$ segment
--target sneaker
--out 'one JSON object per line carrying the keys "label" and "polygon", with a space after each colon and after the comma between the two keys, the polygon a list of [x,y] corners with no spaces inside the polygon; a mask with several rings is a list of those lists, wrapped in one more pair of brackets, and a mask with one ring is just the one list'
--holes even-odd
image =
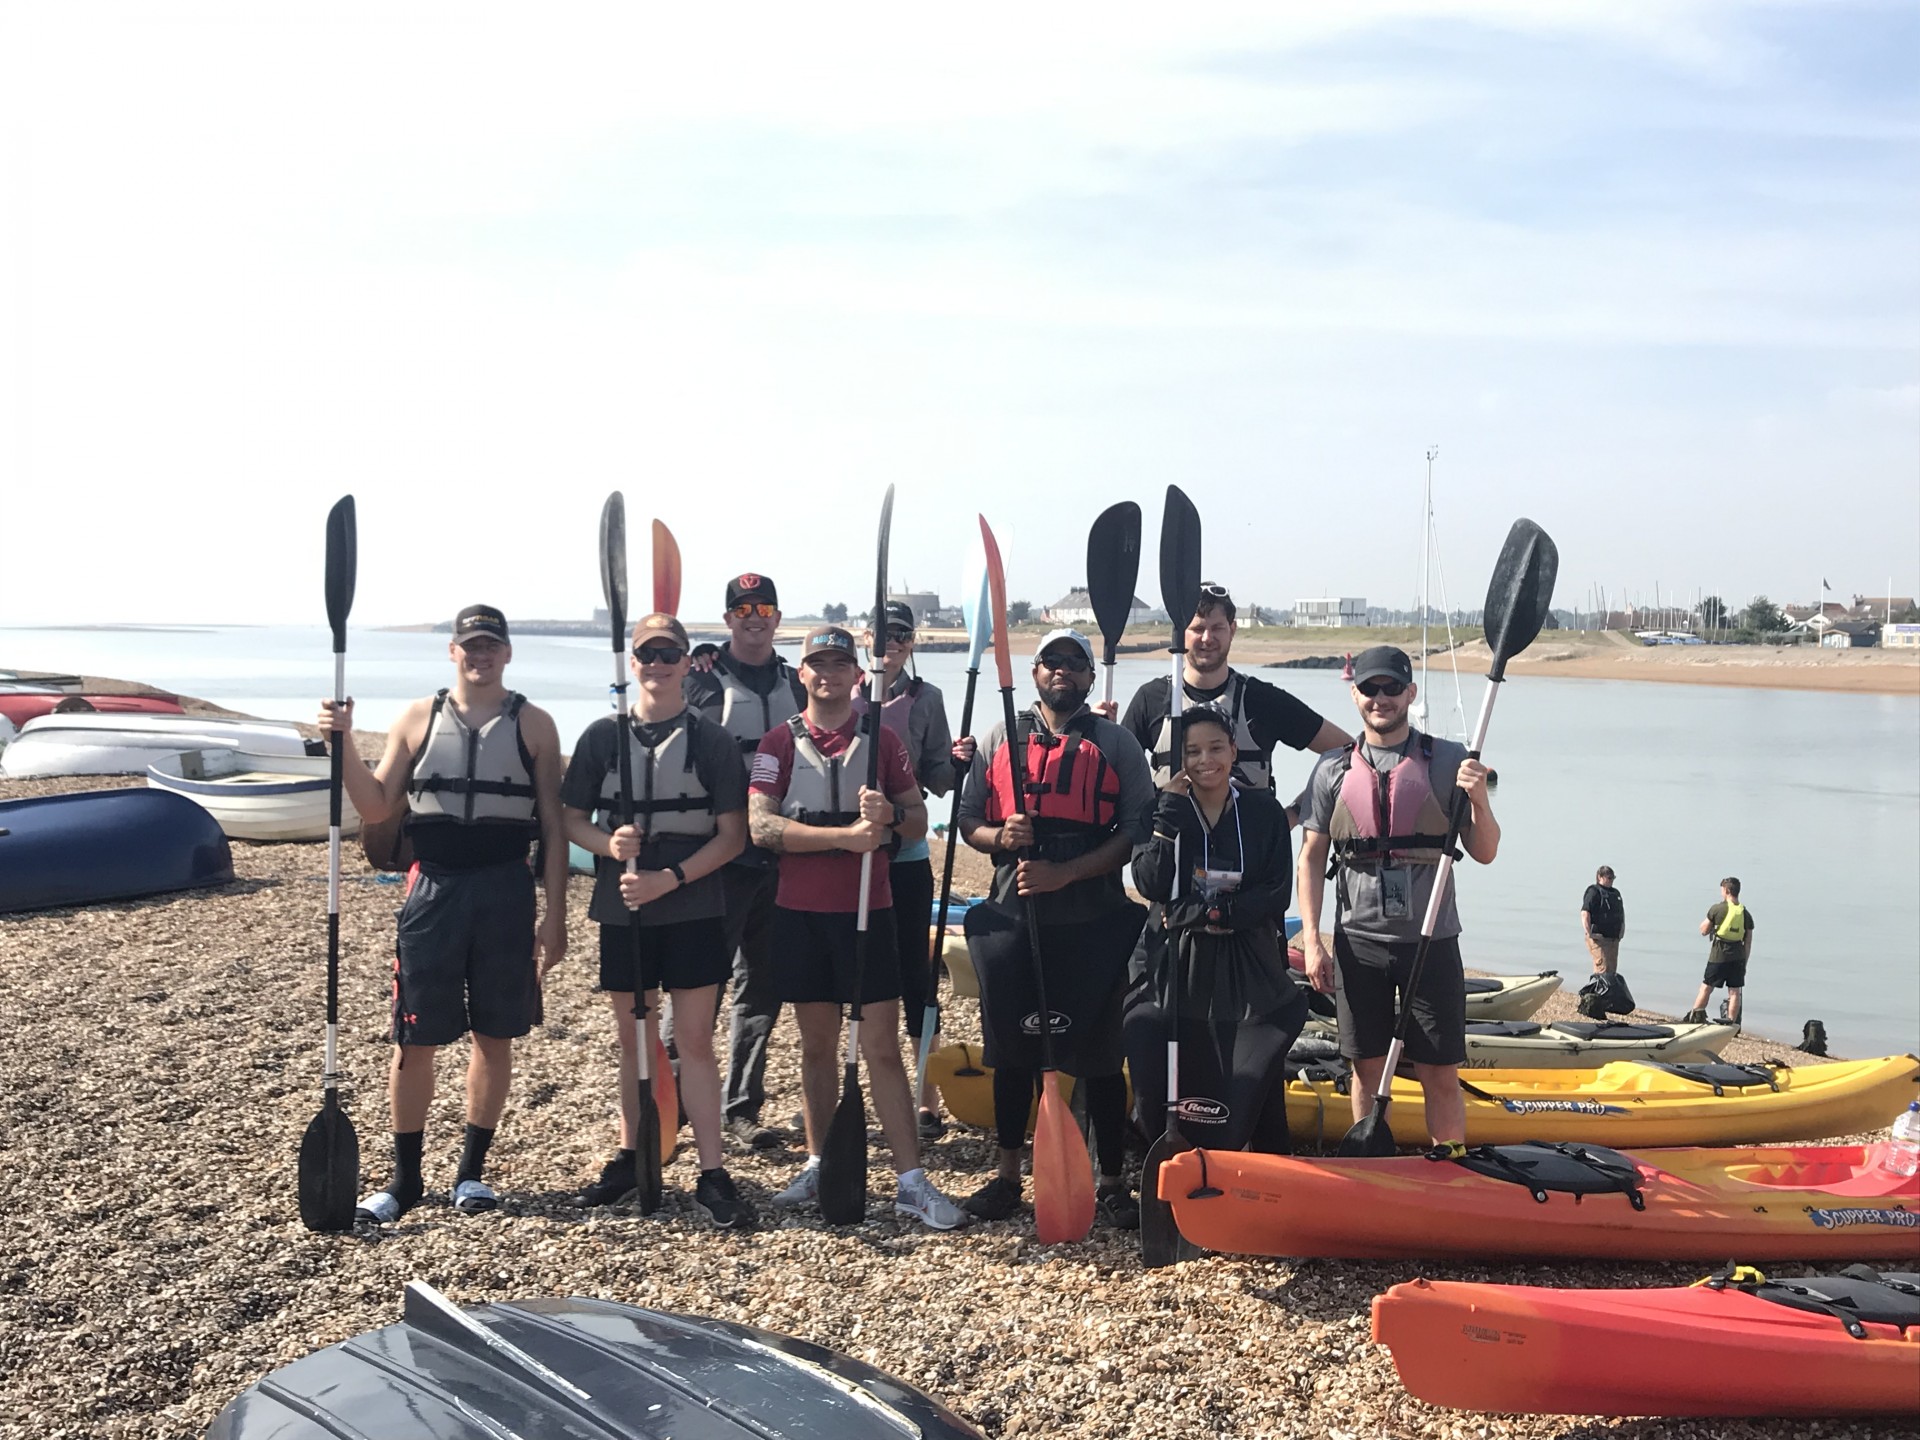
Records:
{"label": "sneaker", "polygon": [[1706,1023],[1707,1015],[1705,1009],[1695,1009],[1687,1012],[1683,1018],[1682,1023]]}
{"label": "sneaker", "polygon": [[617,1204],[631,1196],[637,1191],[636,1161],[632,1152],[623,1152],[607,1162],[597,1180],[583,1189],[577,1197],[577,1202],[581,1207],[591,1208]]}
{"label": "sneaker", "polygon": [[717,1227],[746,1230],[752,1227],[753,1209],[739,1194],[733,1181],[723,1167],[699,1174],[694,1191],[694,1202],[707,1213]]}
{"label": "sneaker", "polygon": [[778,1131],[763,1125],[755,1118],[744,1115],[733,1115],[725,1120],[723,1128],[726,1135],[748,1149],[757,1150],[769,1150],[777,1148],[782,1144],[782,1137]]}
{"label": "sneaker", "polygon": [[452,1202],[455,1209],[468,1214],[481,1213],[493,1210],[498,1207],[498,1198],[494,1190],[483,1181],[476,1179],[468,1179],[457,1182],[452,1193]]}
{"label": "sneaker", "polygon": [[963,1207],[968,1213],[981,1220],[996,1221],[1006,1220],[1019,1213],[1022,1207],[1022,1191],[1018,1182],[996,1175],[963,1202]]}
{"label": "sneaker", "polygon": [[772,1204],[779,1208],[790,1209],[817,1203],[819,1191],[819,1165],[811,1164],[803,1168],[793,1182],[772,1197]]}
{"label": "sneaker", "polygon": [[1140,1225],[1140,1206],[1124,1183],[1100,1186],[1096,1193],[1096,1216],[1111,1228],[1129,1231],[1138,1230]]}
{"label": "sneaker", "polygon": [[941,1193],[922,1172],[912,1181],[902,1178],[897,1189],[894,1207],[896,1213],[911,1215],[935,1230],[953,1230],[967,1223],[968,1214]]}
{"label": "sneaker", "polygon": [[922,1141],[931,1142],[939,1140],[947,1133],[947,1123],[933,1110],[924,1108],[919,1111],[918,1122],[918,1134]]}

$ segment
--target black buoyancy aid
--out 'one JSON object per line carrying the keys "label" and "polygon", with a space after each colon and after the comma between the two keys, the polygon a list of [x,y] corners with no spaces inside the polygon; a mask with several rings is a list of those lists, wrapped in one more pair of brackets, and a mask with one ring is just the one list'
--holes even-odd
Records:
{"label": "black buoyancy aid", "polygon": [[1016,806],[1009,743],[1004,742],[996,751],[989,769],[986,816],[993,824],[1002,822],[1018,810],[1032,818],[1036,842],[1047,858],[1068,858],[1060,842],[1075,842],[1070,848],[1082,853],[1104,840],[1118,824],[1120,778],[1091,736],[1097,718],[1086,710],[1069,720],[1058,735],[1045,732],[1030,709],[1017,716],[1017,743],[1024,746],[1026,781],[1023,803]]}
{"label": "black buoyancy aid", "polygon": [[[694,754],[703,721],[691,711],[683,711],[657,745],[648,748],[641,740],[638,727],[630,718],[623,731],[630,751],[635,790],[634,810],[637,824],[650,837],[672,835],[709,838],[716,832],[712,798],[694,766]],[[613,829],[620,811],[619,755],[617,750],[609,757],[608,772],[603,778],[598,805],[606,828]]]}
{"label": "black buoyancy aid", "polygon": [[[1245,710],[1246,675],[1230,670],[1226,692],[1217,703],[1230,714],[1236,751],[1235,769],[1251,788],[1272,788],[1272,768],[1269,752],[1258,749]],[[1150,758],[1155,788],[1164,788],[1178,767],[1174,763],[1174,720],[1170,713],[1162,716]]]}
{"label": "black buoyancy aid", "polygon": [[784,659],[776,658],[778,678],[774,687],[764,696],[749,686],[724,653],[716,657],[711,673],[721,686],[722,694],[719,722],[745,754],[750,756],[757,748],[761,739],[792,712],[793,672]]}
{"label": "black buoyancy aid", "polygon": [[1448,841],[1449,818],[1436,799],[1431,777],[1434,743],[1432,736],[1418,732],[1418,764],[1410,752],[1387,773],[1380,773],[1359,754],[1364,738],[1346,749],[1340,761],[1340,789],[1329,821],[1330,875],[1337,866],[1371,866],[1389,858],[1395,863],[1437,864]]}
{"label": "black buoyancy aid", "polygon": [[535,819],[534,763],[521,731],[519,716],[526,698],[517,692],[509,693],[499,712],[478,730],[470,729],[449,701],[445,688],[436,694],[422,746],[409,779],[409,823],[510,824],[532,829]]}
{"label": "black buoyancy aid", "polygon": [[859,819],[858,796],[866,774],[866,745],[876,743],[867,716],[862,716],[850,741],[838,755],[827,756],[814,744],[802,715],[794,715],[786,722],[793,737],[795,754],[786,794],[781,799],[781,814],[803,824],[824,827],[850,825]]}

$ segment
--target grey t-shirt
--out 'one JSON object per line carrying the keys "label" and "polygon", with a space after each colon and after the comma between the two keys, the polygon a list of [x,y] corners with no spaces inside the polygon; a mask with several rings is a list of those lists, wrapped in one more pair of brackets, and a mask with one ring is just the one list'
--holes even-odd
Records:
{"label": "grey t-shirt", "polygon": [[[1437,865],[1406,865],[1411,885],[1407,918],[1388,918],[1383,912],[1381,879],[1374,867],[1340,867],[1336,879],[1336,931],[1395,944],[1418,941],[1437,872]],[[1327,834],[1345,771],[1348,748],[1327,751],[1320,757],[1310,778],[1301,822],[1305,831]],[[1454,779],[1467,750],[1459,743],[1435,738],[1429,776],[1436,802],[1448,813],[1458,792]],[[1384,774],[1411,754],[1410,763],[1420,763],[1417,732],[1411,732],[1402,746],[1381,748],[1362,742],[1361,753],[1367,763]],[[1458,936],[1461,929],[1451,883],[1436,920],[1435,938]],[[1471,834],[1470,813],[1462,822],[1461,841]]]}

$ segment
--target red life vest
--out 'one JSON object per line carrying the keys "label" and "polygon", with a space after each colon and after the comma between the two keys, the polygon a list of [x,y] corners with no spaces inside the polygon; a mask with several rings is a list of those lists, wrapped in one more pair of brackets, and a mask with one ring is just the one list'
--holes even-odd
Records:
{"label": "red life vest", "polygon": [[1449,820],[1434,794],[1430,774],[1433,752],[1433,738],[1419,733],[1418,757],[1410,753],[1383,775],[1360,755],[1360,740],[1346,752],[1340,790],[1329,825],[1334,864],[1370,865],[1382,862],[1437,865],[1446,843]]}
{"label": "red life vest", "polygon": [[[1120,794],[1120,778],[1090,734],[1098,718],[1085,710],[1067,722],[1060,735],[1045,733],[1030,710],[1017,717],[1017,739],[1003,743],[994,755],[988,771],[987,820],[999,824],[1018,811],[1032,818],[1040,850],[1053,851],[1048,841],[1082,840],[1076,853],[1083,853],[1112,833],[1117,822]],[[1027,781],[1022,804],[1015,805],[1010,744],[1023,744]],[[1067,858],[1064,853],[1050,853],[1044,858]]]}

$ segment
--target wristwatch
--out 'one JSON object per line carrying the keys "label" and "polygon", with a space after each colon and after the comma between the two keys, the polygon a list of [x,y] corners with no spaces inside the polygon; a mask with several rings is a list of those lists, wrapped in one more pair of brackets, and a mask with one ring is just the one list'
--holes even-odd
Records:
{"label": "wristwatch", "polygon": [[688,883],[687,878],[680,864],[670,862],[665,868],[674,875],[679,886],[684,886]]}
{"label": "wristwatch", "polygon": [[893,803],[891,818],[889,822],[890,827],[897,829],[904,819],[905,811],[898,803]]}

